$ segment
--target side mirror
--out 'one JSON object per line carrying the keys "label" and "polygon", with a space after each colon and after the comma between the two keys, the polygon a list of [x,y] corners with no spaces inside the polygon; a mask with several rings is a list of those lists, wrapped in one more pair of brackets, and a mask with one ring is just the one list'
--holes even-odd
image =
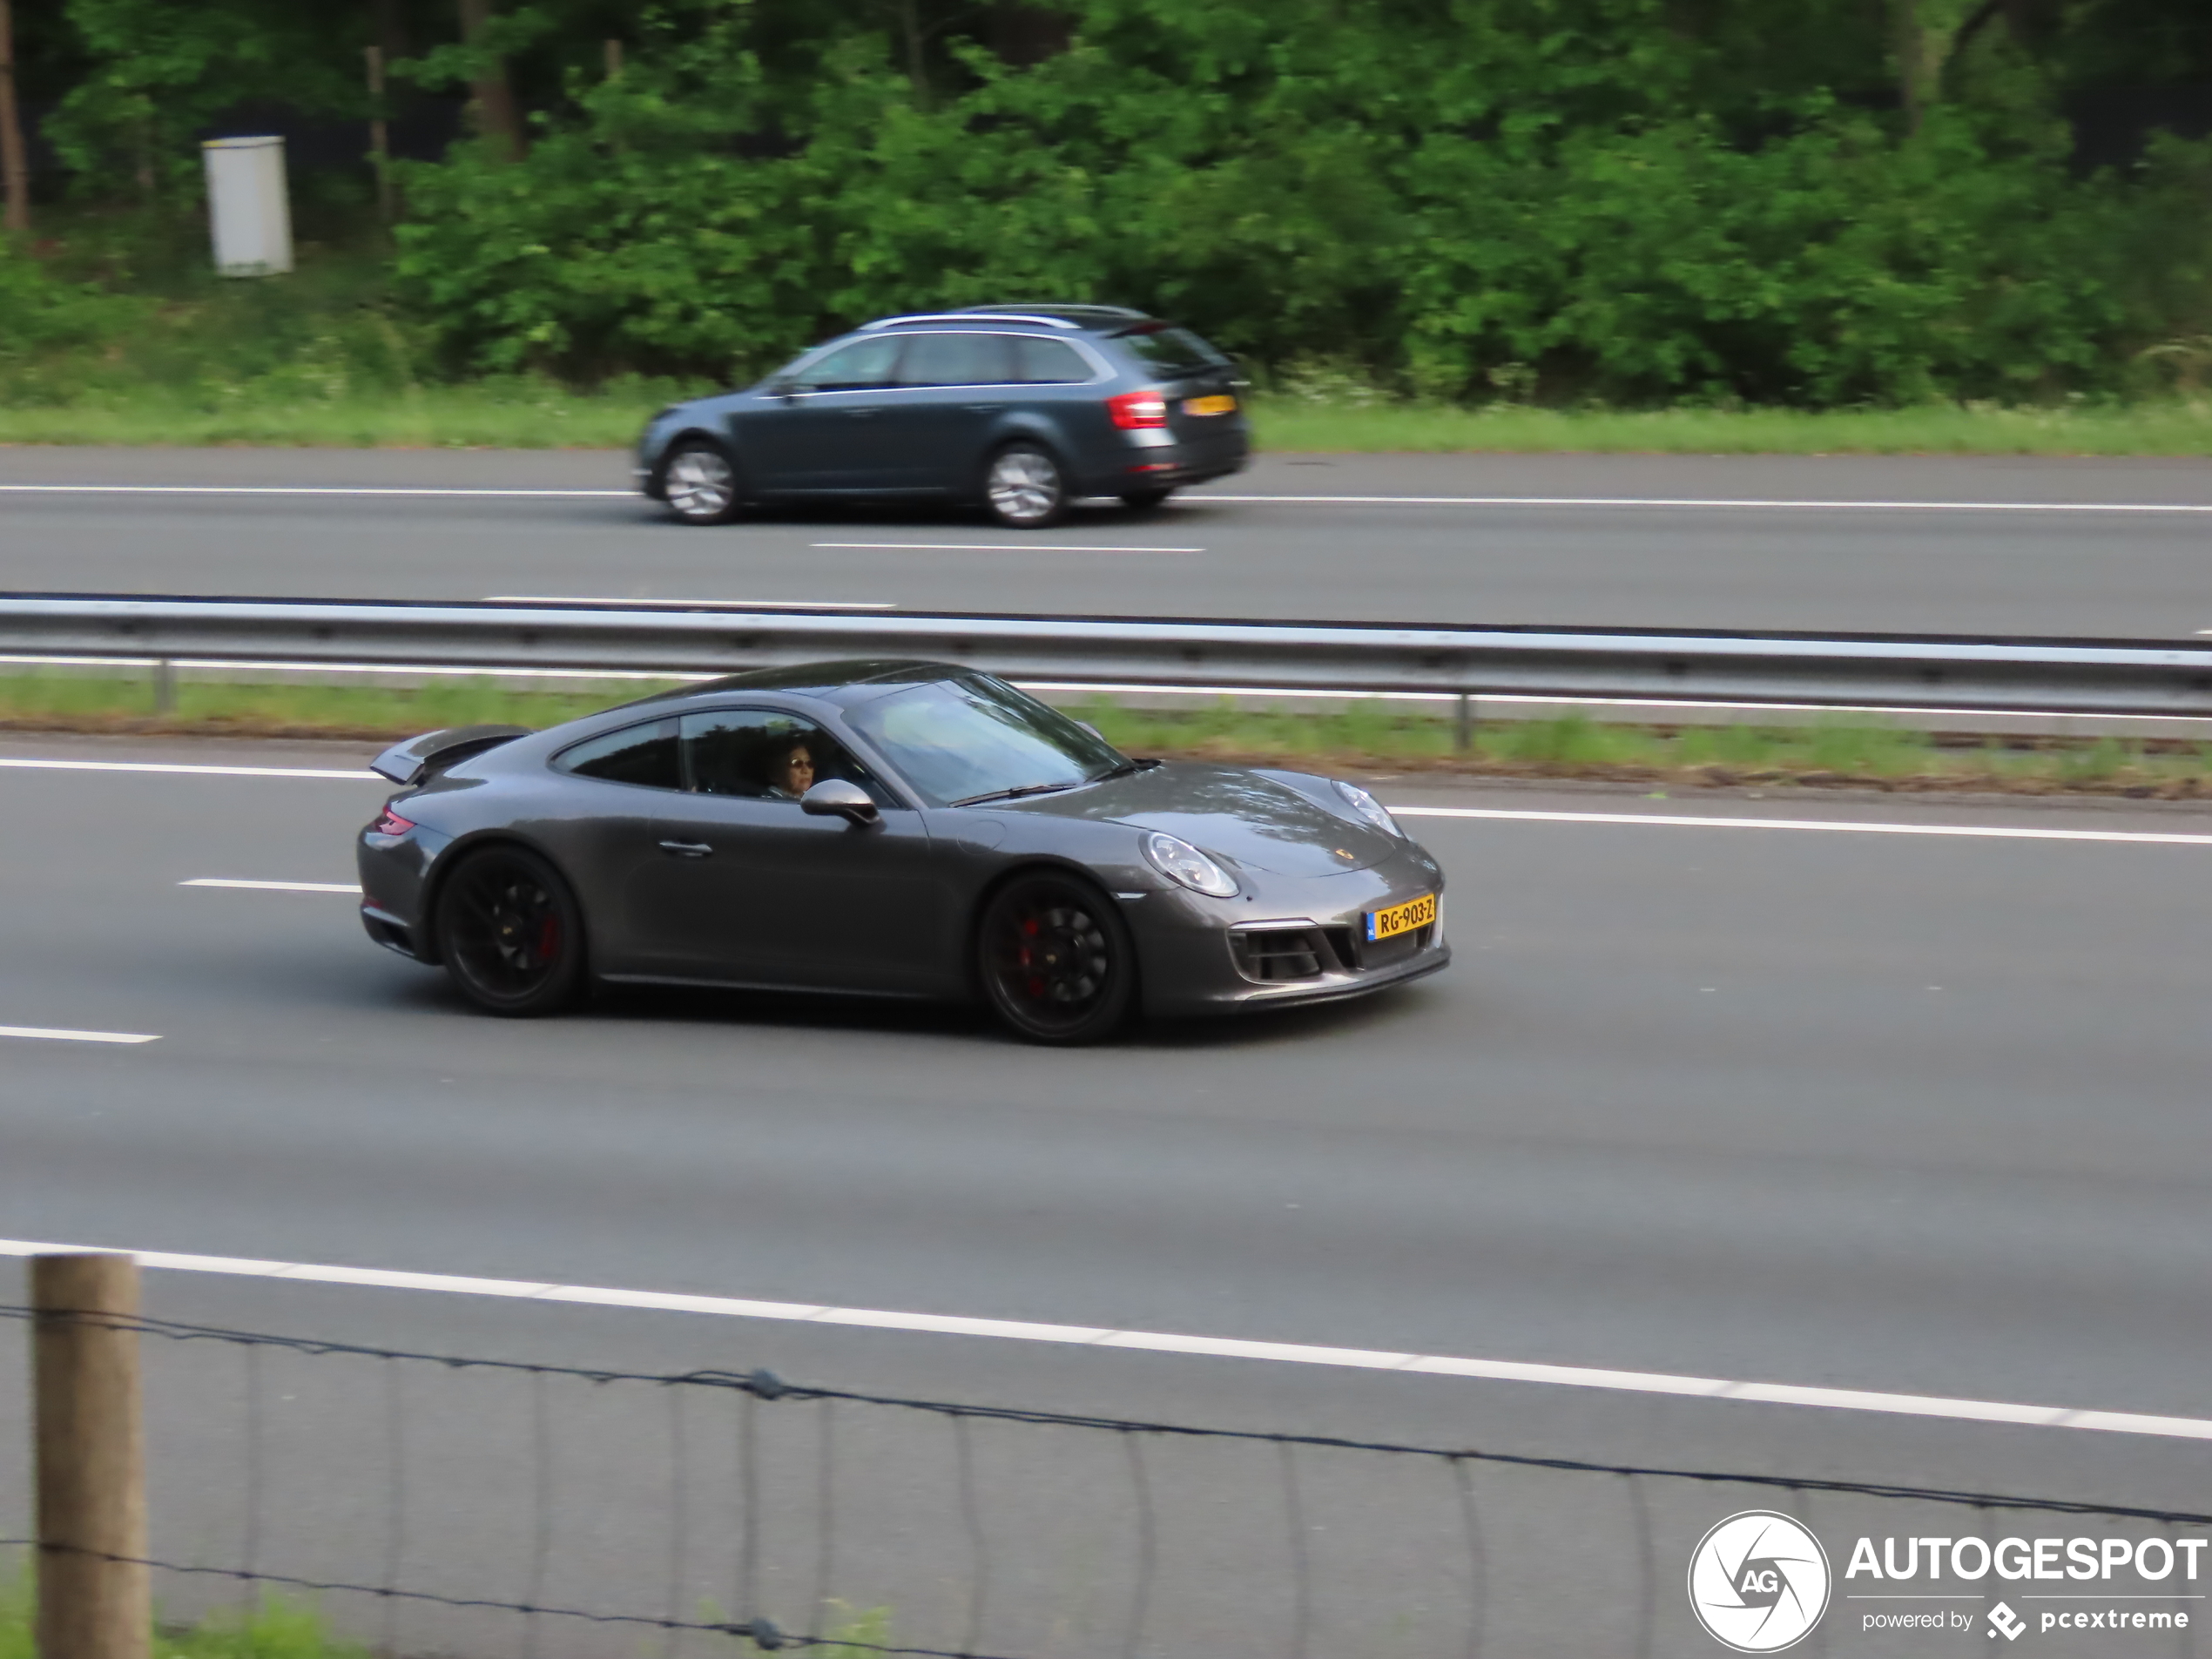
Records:
{"label": "side mirror", "polygon": [[841,816],[855,826],[865,826],[880,822],[880,810],[872,798],[860,786],[846,779],[829,779],[813,785],[800,799],[801,812],[813,816]]}

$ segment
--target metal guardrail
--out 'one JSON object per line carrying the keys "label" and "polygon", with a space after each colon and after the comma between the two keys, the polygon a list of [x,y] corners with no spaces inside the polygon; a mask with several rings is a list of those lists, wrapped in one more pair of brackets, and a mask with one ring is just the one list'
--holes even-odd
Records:
{"label": "metal guardrail", "polygon": [[833,658],[907,658],[952,661],[1024,681],[1339,691],[1680,699],[2097,714],[2212,715],[2212,645],[2066,639],[1717,633],[1118,617],[1074,617],[561,604],[441,604],[12,594],[0,597],[0,652],[58,657],[135,656],[181,665],[205,660],[721,673]]}

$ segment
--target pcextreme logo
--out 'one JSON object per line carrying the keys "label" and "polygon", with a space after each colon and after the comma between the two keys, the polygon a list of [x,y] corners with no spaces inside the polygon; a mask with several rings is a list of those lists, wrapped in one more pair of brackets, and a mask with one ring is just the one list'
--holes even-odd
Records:
{"label": "pcextreme logo", "polygon": [[1776,1653],[1791,1647],[1811,1632],[1829,1604],[1831,1575],[1825,1551],[1811,1532],[1793,1518],[1771,1511],[1746,1511],[1723,1520],[1705,1534],[1691,1555],[1688,1591],[1693,1611],[1705,1630],[1725,1646],[1740,1653]]}

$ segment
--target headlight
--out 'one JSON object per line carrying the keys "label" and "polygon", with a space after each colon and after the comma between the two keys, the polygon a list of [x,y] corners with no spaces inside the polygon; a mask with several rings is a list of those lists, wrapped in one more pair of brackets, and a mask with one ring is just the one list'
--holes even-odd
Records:
{"label": "headlight", "polygon": [[1332,787],[1359,816],[1372,826],[1385,833],[1405,839],[1406,833],[1386,808],[1367,792],[1351,783],[1332,780]]}
{"label": "headlight", "polygon": [[1212,897],[1234,897],[1238,889],[1235,880],[1210,857],[1189,843],[1161,832],[1148,834],[1143,846],[1147,859],[1161,873],[1184,887]]}

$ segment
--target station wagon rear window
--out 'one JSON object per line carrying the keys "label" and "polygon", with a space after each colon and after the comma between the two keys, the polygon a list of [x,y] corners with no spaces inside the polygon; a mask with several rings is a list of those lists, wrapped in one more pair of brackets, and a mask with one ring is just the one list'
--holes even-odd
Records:
{"label": "station wagon rear window", "polygon": [[1211,370],[1231,367],[1230,359],[1188,329],[1161,324],[1150,324],[1118,336],[1121,344],[1141,358],[1152,369],[1163,374]]}

